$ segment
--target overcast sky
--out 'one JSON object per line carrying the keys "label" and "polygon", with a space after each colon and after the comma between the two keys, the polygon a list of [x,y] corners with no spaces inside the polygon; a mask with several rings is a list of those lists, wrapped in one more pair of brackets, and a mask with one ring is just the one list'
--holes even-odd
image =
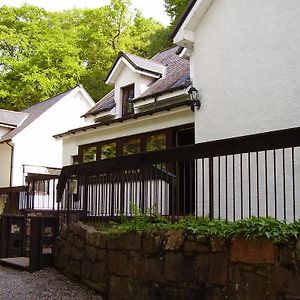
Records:
{"label": "overcast sky", "polygon": [[[93,8],[102,6],[107,4],[111,1],[107,0],[0,0],[0,6],[5,5],[16,6],[20,6],[25,3],[31,4],[37,6],[45,8],[47,10],[55,11],[72,8]],[[167,15],[164,10],[164,0],[131,0],[132,4],[132,8],[136,8],[142,11],[143,15],[146,17],[152,17],[165,25],[169,25],[170,21]]]}

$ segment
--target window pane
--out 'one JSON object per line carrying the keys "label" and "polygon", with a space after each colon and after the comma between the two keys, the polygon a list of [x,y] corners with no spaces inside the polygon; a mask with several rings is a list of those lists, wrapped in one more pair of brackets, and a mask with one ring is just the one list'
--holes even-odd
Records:
{"label": "window pane", "polygon": [[107,144],[103,144],[101,147],[101,159],[106,159],[116,157],[116,143],[109,143]]}
{"label": "window pane", "polygon": [[161,150],[166,149],[166,134],[162,133],[163,134],[159,134],[153,135],[148,137],[146,146],[146,150],[147,152]]}
{"label": "window pane", "polygon": [[140,153],[141,149],[141,142],[139,138],[135,138],[137,139],[131,139],[124,142],[123,149],[123,153],[124,155],[128,155]]}
{"label": "window pane", "polygon": [[92,147],[88,147],[83,150],[83,160],[84,164],[86,162],[96,161],[96,146],[90,146]]}

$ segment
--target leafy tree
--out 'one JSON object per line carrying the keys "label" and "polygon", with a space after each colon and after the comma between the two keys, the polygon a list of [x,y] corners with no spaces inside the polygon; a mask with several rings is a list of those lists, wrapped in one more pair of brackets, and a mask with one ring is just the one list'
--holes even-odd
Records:
{"label": "leafy tree", "polygon": [[186,8],[189,1],[190,0],[165,0],[165,6],[167,14],[171,17],[172,23],[173,24],[175,24],[183,13]]}
{"label": "leafy tree", "polygon": [[82,63],[79,58],[79,51],[74,45],[74,40],[75,36],[69,31],[61,29],[59,20],[49,13],[42,9],[32,6],[26,5],[19,8],[5,6],[1,8],[0,21],[0,102],[2,108],[13,109],[22,109],[71,87],[78,83],[83,71]]}
{"label": "leafy tree", "polygon": [[169,28],[165,28],[158,22],[152,19],[145,19],[140,12],[131,12],[129,0],[111,0],[110,4],[96,9],[75,9],[57,13],[51,13],[37,7],[26,5],[19,8],[3,6],[0,11],[0,108],[19,110],[57,94],[74,86],[79,82],[83,84],[94,99],[98,100],[106,94],[112,87],[105,85],[104,80],[109,69],[119,51],[129,52],[146,57],[150,57],[170,45]]}

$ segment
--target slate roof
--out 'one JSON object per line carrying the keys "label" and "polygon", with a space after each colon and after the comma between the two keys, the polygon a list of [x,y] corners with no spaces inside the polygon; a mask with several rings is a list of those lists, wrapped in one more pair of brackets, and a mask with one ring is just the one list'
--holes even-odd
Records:
{"label": "slate roof", "polygon": [[[148,63],[148,67],[152,63],[156,65],[165,67],[165,73],[163,77],[156,79],[149,85],[147,90],[141,95],[135,98],[133,101],[140,100],[148,98],[175,90],[185,88],[190,84],[190,77],[189,60],[179,57],[176,53],[178,47],[175,47],[164,51],[157,54],[150,60],[145,59],[129,54],[125,54],[130,58],[136,62],[145,63],[144,68]],[[104,111],[108,111],[115,106],[114,94],[114,90],[108,94],[101,99],[92,109],[87,112],[84,116],[95,115],[99,113]]]}
{"label": "slate roof", "polygon": [[1,124],[13,127],[16,127],[24,121],[28,116],[28,114],[26,113],[12,111],[1,109],[0,110],[0,126]]}
{"label": "slate roof", "polygon": [[21,125],[17,127],[3,136],[0,140],[0,142],[3,142],[11,139],[19,133],[34,121],[46,111],[58,102],[74,89],[73,87],[72,89],[71,89],[60,94],[56,96],[42,102],[36,104],[28,108],[21,111],[21,113],[25,114],[29,115],[28,116]]}

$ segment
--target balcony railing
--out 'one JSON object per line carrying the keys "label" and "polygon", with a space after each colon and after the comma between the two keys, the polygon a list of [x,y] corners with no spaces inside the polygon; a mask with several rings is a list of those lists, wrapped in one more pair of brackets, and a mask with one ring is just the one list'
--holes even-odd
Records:
{"label": "balcony railing", "polygon": [[293,221],[300,217],[300,207],[298,199],[300,195],[300,128],[294,128],[285,130],[221,140],[174,148],[161,151],[140,154],[69,166],[63,168],[58,184],[58,192],[59,210],[75,213],[83,218],[92,218],[100,220],[109,220],[125,216],[133,216],[133,207],[143,213],[155,213],[171,217],[173,221],[182,216],[193,215],[235,221],[253,216],[272,217],[282,220]]}

